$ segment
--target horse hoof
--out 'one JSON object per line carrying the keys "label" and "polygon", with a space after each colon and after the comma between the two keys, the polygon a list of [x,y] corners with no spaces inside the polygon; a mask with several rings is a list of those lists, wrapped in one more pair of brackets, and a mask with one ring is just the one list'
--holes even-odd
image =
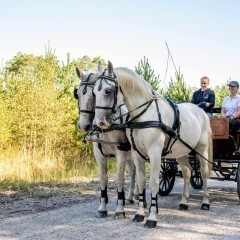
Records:
{"label": "horse hoof", "polygon": [[126,205],[130,205],[134,204],[134,200],[126,199],[125,202]]}
{"label": "horse hoof", "polygon": [[142,215],[136,214],[134,217],[133,221],[136,222],[143,222],[144,221],[144,217],[146,216]]}
{"label": "horse hoof", "polygon": [[201,210],[209,210],[210,209],[210,205],[205,203],[203,203],[201,207]]}
{"label": "horse hoof", "polygon": [[116,212],[114,216],[114,219],[120,220],[121,219],[125,219],[125,212]]}
{"label": "horse hoof", "polygon": [[157,225],[157,221],[149,220],[148,219],[144,225],[145,228],[155,228]]}
{"label": "horse hoof", "polygon": [[103,218],[107,217],[107,211],[98,211],[98,213],[94,216],[97,218]]}
{"label": "horse hoof", "polygon": [[184,204],[180,204],[178,209],[180,210],[184,210],[184,211],[188,210],[188,206]]}

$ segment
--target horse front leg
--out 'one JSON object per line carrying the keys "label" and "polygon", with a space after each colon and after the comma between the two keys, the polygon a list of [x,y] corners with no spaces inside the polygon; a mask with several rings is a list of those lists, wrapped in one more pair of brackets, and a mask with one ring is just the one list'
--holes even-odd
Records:
{"label": "horse front leg", "polygon": [[125,178],[125,171],[127,155],[127,152],[119,151],[117,154],[116,159],[117,157],[117,186],[118,192],[117,207],[115,211],[115,216],[114,214],[115,219],[124,219],[125,217],[125,212],[124,208],[125,204],[125,194],[124,190]]}
{"label": "horse front leg", "polygon": [[97,147],[94,147],[94,153],[97,163],[99,171],[100,184],[101,188],[100,205],[97,213],[95,216],[98,218],[103,218],[107,217],[107,207],[106,205],[108,204],[107,185],[108,181],[107,168],[107,161],[106,157],[103,156]]}
{"label": "horse front leg", "polygon": [[188,208],[189,193],[189,189],[191,174],[192,167],[191,166],[189,163],[187,156],[183,156],[185,157],[178,158],[177,161],[180,165],[181,167],[184,180],[184,186],[182,195],[182,199],[179,205],[179,210],[187,210]]}
{"label": "horse front leg", "polygon": [[138,210],[133,219],[133,221],[137,222],[141,222],[144,221],[145,215],[145,209],[147,205],[146,200],[146,195],[145,191],[146,187],[145,170],[145,160],[138,156],[136,152],[133,149],[132,152],[132,157],[133,157],[136,168],[137,178],[138,187],[139,195]]}
{"label": "horse front leg", "polygon": [[157,224],[158,205],[158,201],[157,197],[159,190],[159,175],[161,168],[161,152],[160,155],[158,151],[157,153],[156,150],[160,150],[155,148],[150,152],[152,153],[150,157],[150,177],[149,186],[151,190],[151,204],[149,210],[149,215],[145,224],[144,223],[144,227],[149,228],[155,228]]}
{"label": "horse front leg", "polygon": [[[137,188],[137,190],[135,189],[137,185],[135,183],[136,174],[136,170],[133,160],[131,160],[130,156],[128,156],[128,158],[126,164],[128,171],[130,180],[130,184],[128,194],[126,198],[126,204],[129,205],[134,203],[134,192],[139,190]],[[128,155],[130,155],[130,151],[129,153]]]}

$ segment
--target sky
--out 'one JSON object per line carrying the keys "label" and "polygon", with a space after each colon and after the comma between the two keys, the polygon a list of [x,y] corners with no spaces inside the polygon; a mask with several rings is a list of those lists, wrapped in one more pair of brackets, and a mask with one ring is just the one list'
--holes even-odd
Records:
{"label": "sky", "polygon": [[[0,0],[0,58],[2,66],[19,52],[37,55],[44,55],[45,48],[50,42],[50,46],[61,61],[66,61],[68,52],[71,59],[77,59],[86,55],[92,58],[99,56],[107,61],[111,61],[114,67],[126,67],[133,69],[145,55],[148,59],[150,64],[160,78],[164,79],[167,66],[168,52],[166,45],[167,43],[175,64],[182,71],[186,84],[192,87],[200,87],[200,78],[207,75],[210,79],[210,87],[220,86],[230,79],[240,81],[240,1],[235,0],[151,0],[44,0]],[[174,78],[175,70],[173,63],[169,60],[166,82],[172,77]]]}

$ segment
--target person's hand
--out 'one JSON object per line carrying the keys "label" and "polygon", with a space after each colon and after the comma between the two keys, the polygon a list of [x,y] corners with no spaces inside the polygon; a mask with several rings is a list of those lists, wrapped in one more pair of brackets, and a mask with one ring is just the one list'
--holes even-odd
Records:
{"label": "person's hand", "polygon": [[205,105],[207,107],[211,106],[210,105],[210,103],[206,102]]}

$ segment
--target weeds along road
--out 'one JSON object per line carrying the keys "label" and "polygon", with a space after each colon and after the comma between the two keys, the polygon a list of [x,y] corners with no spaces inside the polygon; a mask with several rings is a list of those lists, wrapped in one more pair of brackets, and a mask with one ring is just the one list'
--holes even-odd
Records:
{"label": "weeds along road", "polygon": [[[134,239],[143,240],[172,239],[203,239],[210,240],[214,239],[219,240],[223,239],[240,240],[240,203],[236,191],[236,183],[232,182],[211,180],[209,185],[211,205],[210,211],[204,211],[200,210],[201,200],[201,191],[192,189],[190,191],[189,211],[181,211],[177,210],[181,198],[181,194],[183,183],[183,179],[177,178],[173,191],[168,197],[158,197],[159,208],[158,223],[156,229],[147,229],[143,227],[144,223],[133,223],[132,219],[137,209],[137,202],[130,206],[126,206],[126,219],[120,220],[113,219],[114,211],[116,204],[116,195],[112,191],[109,196],[108,213],[108,217],[104,219],[98,219],[94,217],[99,204],[99,195],[94,192],[89,191],[87,195],[83,195],[83,201],[69,207],[62,207],[57,209],[23,215],[17,215],[0,219],[0,240],[20,239],[45,240],[61,239],[74,240],[108,240],[112,239],[125,240]],[[148,193],[148,205],[149,203],[149,190]]]}

